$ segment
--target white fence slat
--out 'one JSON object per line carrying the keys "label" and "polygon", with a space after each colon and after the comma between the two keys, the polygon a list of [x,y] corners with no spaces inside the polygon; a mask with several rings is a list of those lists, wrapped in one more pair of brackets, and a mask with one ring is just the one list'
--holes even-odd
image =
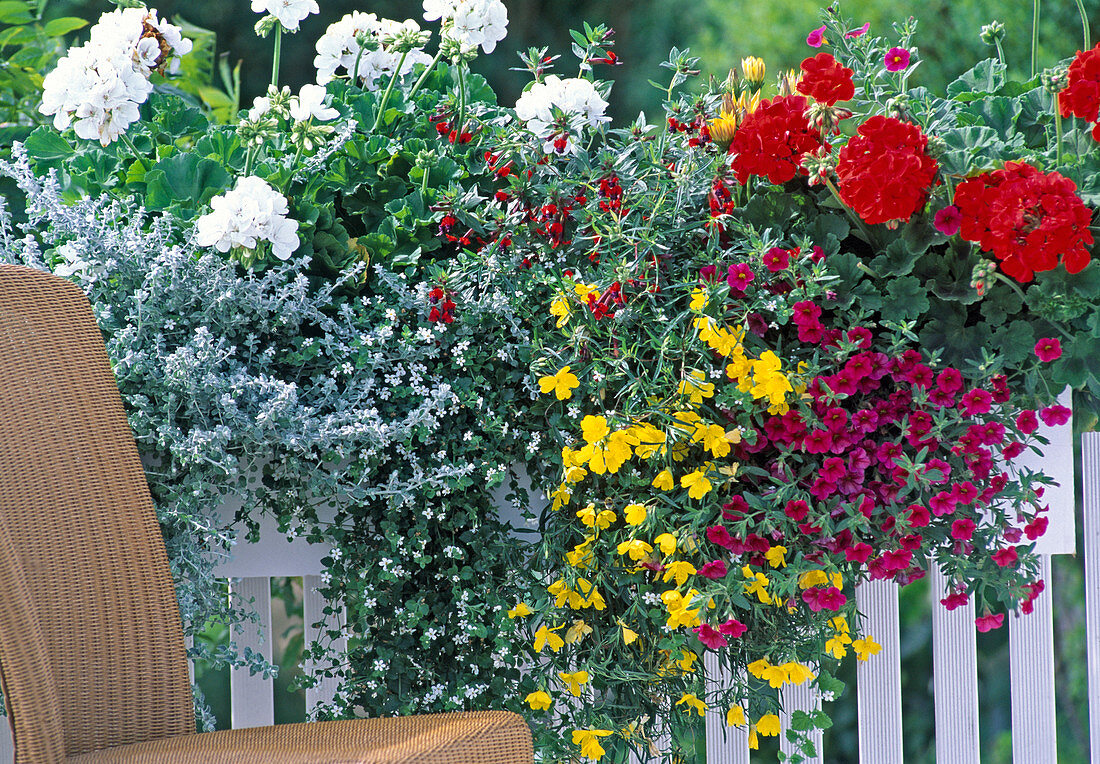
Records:
{"label": "white fence slat", "polygon": [[932,600],[933,662],[936,756],[936,764],[978,764],[980,752],[975,611],[972,600],[950,612],[938,601],[946,595],[947,580],[937,566],[932,566],[930,588]]}
{"label": "white fence slat", "polygon": [[1055,693],[1054,683],[1053,630],[1050,565],[1050,555],[1040,555],[1042,577],[1047,586],[1034,602],[1033,614],[1009,618],[1009,633],[1011,677],[1013,764],[1027,764],[1057,761]]}
{"label": "white fence slat", "polygon": [[[1055,481],[1055,485],[1046,486],[1041,501],[1048,506],[1047,516],[1049,523],[1046,533],[1037,540],[1035,550],[1036,554],[1076,554],[1076,521],[1074,443],[1072,419],[1067,424],[1051,427],[1041,421],[1035,435],[1047,438],[1049,443],[1041,447],[1042,457],[1027,449],[1009,464],[1009,474],[1014,475],[1026,468],[1036,472],[1041,472]],[[1072,408],[1072,390],[1067,387],[1058,397],[1057,404]]]}
{"label": "white fence slat", "polygon": [[[749,764],[748,734],[748,727],[729,727],[726,723],[726,708],[708,708],[705,717],[707,764]],[[718,677],[719,684],[728,684],[733,680],[729,670],[720,667],[717,654],[710,651],[704,654],[704,663],[708,676]]]}
{"label": "white fence slat", "polygon": [[[328,601],[317,591],[322,585],[321,576],[303,576],[303,610],[305,629],[305,642],[307,646],[321,638],[323,632],[336,625],[338,619],[341,630],[344,624],[344,612],[327,616],[322,612]],[[335,678],[322,678],[316,686],[306,689],[306,706],[307,714],[311,714],[318,703],[331,703],[335,697],[340,681]],[[331,645],[338,651],[346,650],[346,637],[341,637]],[[307,661],[303,668],[308,675],[314,670],[313,661]],[[317,629],[312,625],[320,621],[325,621],[325,628]]]}
{"label": "white fence slat", "polygon": [[1086,631],[1088,678],[1090,743],[1091,761],[1100,763],[1100,433],[1083,433],[1082,437],[1084,545],[1085,561]]}
{"label": "white fence slat", "polygon": [[[801,685],[785,685],[782,689],[780,695],[782,710],[780,717],[782,730],[780,740],[780,747],[782,752],[789,754],[797,752],[801,753],[798,746],[788,740],[786,735],[794,711],[812,712],[820,707],[820,698],[809,681]],[[817,728],[811,734],[810,739],[815,748],[816,754],[813,758],[804,758],[805,764],[823,764],[823,732]]]}
{"label": "white fence slat", "polygon": [[[230,679],[231,713],[232,729],[242,728],[268,726],[274,723],[274,689],[273,680],[260,674],[250,675],[247,667],[231,668]],[[273,646],[271,600],[271,579],[267,577],[249,577],[230,581],[230,591],[247,609],[250,599],[259,619],[258,623],[244,623],[244,634],[233,633],[231,637],[241,652],[246,646],[263,655],[268,662],[273,661]]]}
{"label": "white fence slat", "polygon": [[868,581],[855,589],[859,611],[864,614],[863,631],[883,647],[881,652],[866,661],[859,661],[857,669],[858,697],[859,754],[861,764],[899,764],[902,760],[902,737],[898,585],[891,581]]}

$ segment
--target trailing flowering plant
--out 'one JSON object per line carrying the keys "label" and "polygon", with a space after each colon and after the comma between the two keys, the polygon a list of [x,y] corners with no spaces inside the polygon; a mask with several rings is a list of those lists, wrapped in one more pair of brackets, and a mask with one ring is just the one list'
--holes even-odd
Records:
{"label": "trailing flowering plant", "polygon": [[[1087,361],[1099,341],[1100,271],[1091,261],[1091,154],[1068,152],[1074,135],[1054,120],[1054,93],[1040,81],[1006,83],[1003,62],[987,60],[952,84],[945,98],[908,85],[919,52],[912,46],[913,21],[897,28],[901,39],[885,40],[829,11],[815,43],[836,42],[767,90],[759,60],[702,96],[673,96],[698,63],[674,50],[664,123],[608,130],[549,98],[557,133],[522,100],[516,109],[525,129],[492,149],[492,162],[518,169],[505,179],[511,241],[551,292],[533,363],[552,434],[539,564],[545,589],[507,614],[525,623],[535,666],[520,690],[551,756],[625,761],[628,748],[680,756],[708,709],[747,729],[751,746],[782,731],[810,750],[805,733],[830,723],[822,711],[794,713],[790,730],[781,730],[777,689],[809,681],[826,698],[839,691],[838,661],[871,659],[880,647],[862,625],[853,592],[863,580],[910,583],[938,565],[949,581],[944,606],[975,602],[980,631],[1000,627],[1007,611],[1028,611],[1044,587],[1033,548],[1048,526],[1042,476],[1012,466],[1024,449],[1041,448],[1037,424],[1065,425],[1071,412],[1053,400],[1065,384],[1084,389],[1079,403],[1095,411],[1100,381]],[[546,55],[531,55],[529,101],[562,89]],[[602,94],[602,82],[573,87]]]}

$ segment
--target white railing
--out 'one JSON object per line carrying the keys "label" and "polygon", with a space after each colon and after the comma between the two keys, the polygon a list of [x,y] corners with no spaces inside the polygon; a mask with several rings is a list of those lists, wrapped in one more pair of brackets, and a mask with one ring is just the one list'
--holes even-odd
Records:
{"label": "white railing", "polygon": [[[1075,554],[1075,516],[1073,458],[1069,426],[1043,432],[1052,440],[1041,466],[1060,486],[1048,489],[1043,499],[1050,504],[1051,527],[1039,546],[1046,587],[1035,602],[1033,614],[1008,619],[1010,650],[1013,764],[1032,764],[1057,761],[1055,722],[1054,648],[1050,566],[1051,554]],[[972,603],[949,612],[937,602],[943,594],[944,580],[935,569],[931,574],[936,756],[939,764],[976,764],[980,761],[975,613]],[[884,647],[878,655],[859,665],[857,676],[860,761],[864,764],[901,764],[902,736],[898,586],[890,582],[874,582],[858,587],[856,594],[866,629]],[[254,601],[260,621],[234,640],[272,658],[270,638],[261,641],[259,633],[271,634],[270,579],[274,576],[303,576],[306,643],[317,637],[313,624],[321,620],[324,601],[317,592],[326,548],[299,540],[288,542],[274,528],[261,525],[261,543],[238,545],[234,559],[222,566],[236,596]],[[1083,509],[1091,761],[1100,764],[1100,433],[1083,434]],[[233,728],[268,725],[273,722],[273,681],[235,669],[230,675]],[[707,764],[749,764],[748,736],[745,728],[727,728],[721,712],[709,710],[706,716]],[[808,687],[787,687],[784,692],[784,734],[792,711],[813,709],[819,702]],[[307,708],[334,695],[335,683],[330,680],[307,692]],[[0,764],[12,761],[10,741],[5,724],[0,733]],[[713,654],[704,658],[711,671],[718,669]],[[784,751],[792,752],[783,734],[779,740]],[[825,761],[818,737],[818,763]]]}

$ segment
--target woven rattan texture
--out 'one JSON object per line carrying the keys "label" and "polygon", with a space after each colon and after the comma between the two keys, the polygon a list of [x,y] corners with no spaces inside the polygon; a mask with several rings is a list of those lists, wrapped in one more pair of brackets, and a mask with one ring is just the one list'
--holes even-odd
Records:
{"label": "woven rattan texture", "polygon": [[16,266],[0,266],[0,529],[4,561],[0,568],[0,662],[13,719],[17,762],[45,762],[105,747],[194,732],[194,718],[179,614],[163,544],[143,472],[98,327],[87,300],[77,287],[49,274]]}
{"label": "woven rattan texture", "polygon": [[17,764],[54,764],[61,761],[184,764],[272,763],[277,764],[530,764],[533,760],[531,733],[520,716],[504,712],[485,712],[278,726],[195,735],[191,695],[179,615],[163,543],[145,479],[101,337],[88,302],[76,287],[47,273],[0,264],[0,676],[14,733]]}
{"label": "woven rattan texture", "polygon": [[506,712],[472,712],[396,718],[280,725],[275,727],[222,731],[140,744],[82,756],[69,761],[73,764],[267,764],[516,764],[533,762],[531,737],[524,720],[517,715]]}

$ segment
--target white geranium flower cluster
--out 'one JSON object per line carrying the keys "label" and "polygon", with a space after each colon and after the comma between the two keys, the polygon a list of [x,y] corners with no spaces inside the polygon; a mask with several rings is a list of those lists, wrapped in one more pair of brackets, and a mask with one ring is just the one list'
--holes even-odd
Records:
{"label": "white geranium flower cluster", "polygon": [[542,83],[536,83],[521,95],[516,105],[516,115],[534,135],[543,141],[543,151],[548,154],[574,154],[585,127],[595,127],[611,118],[604,115],[608,104],[601,96],[591,81],[580,78],[561,79],[555,75],[548,75]]}
{"label": "white geranium flower cluster", "polygon": [[251,8],[254,12],[270,14],[277,20],[284,30],[291,32],[297,32],[302,21],[312,14],[317,14],[320,10],[316,0],[251,0]]}
{"label": "white geranium flower cluster", "polygon": [[[394,43],[400,38],[407,39],[413,35],[423,35],[417,22],[411,19],[400,22],[388,19],[380,19],[374,14],[355,11],[329,26],[325,33],[316,44],[317,55],[313,63],[317,69],[317,83],[324,84],[339,75],[352,77],[357,69],[364,90],[378,90],[380,81],[386,80],[396,70],[402,55]],[[430,65],[432,60],[420,47],[410,49],[401,65],[401,76],[411,73],[416,64]],[[361,47],[360,40],[364,40],[367,46]]]}
{"label": "white geranium flower cluster", "polygon": [[179,66],[179,58],[192,50],[193,43],[183,37],[180,28],[157,18],[157,11],[140,8],[127,8],[105,13],[91,30],[88,43],[69,51],[43,80],[43,98],[38,110],[44,114],[54,116],[53,125],[61,131],[72,125],[79,138],[99,140],[104,147],[117,139],[139,116],[139,108],[154,88],[148,78],[153,71],[175,73]]}
{"label": "white geranium flower cluster", "polygon": [[196,242],[199,246],[212,247],[223,253],[238,247],[248,250],[254,250],[260,241],[269,241],[272,246],[272,253],[281,260],[287,260],[300,244],[297,234],[298,222],[287,218],[288,208],[287,199],[262,179],[255,176],[248,176],[239,179],[234,189],[211,200],[212,211],[200,217],[196,222]]}
{"label": "white geranium flower cluster", "polygon": [[493,53],[497,43],[504,39],[507,33],[508,16],[506,8],[501,0],[424,0],[423,4],[425,21],[441,20],[443,25],[442,32],[444,39],[451,40],[458,44],[463,53],[473,52],[479,45],[486,54]]}

